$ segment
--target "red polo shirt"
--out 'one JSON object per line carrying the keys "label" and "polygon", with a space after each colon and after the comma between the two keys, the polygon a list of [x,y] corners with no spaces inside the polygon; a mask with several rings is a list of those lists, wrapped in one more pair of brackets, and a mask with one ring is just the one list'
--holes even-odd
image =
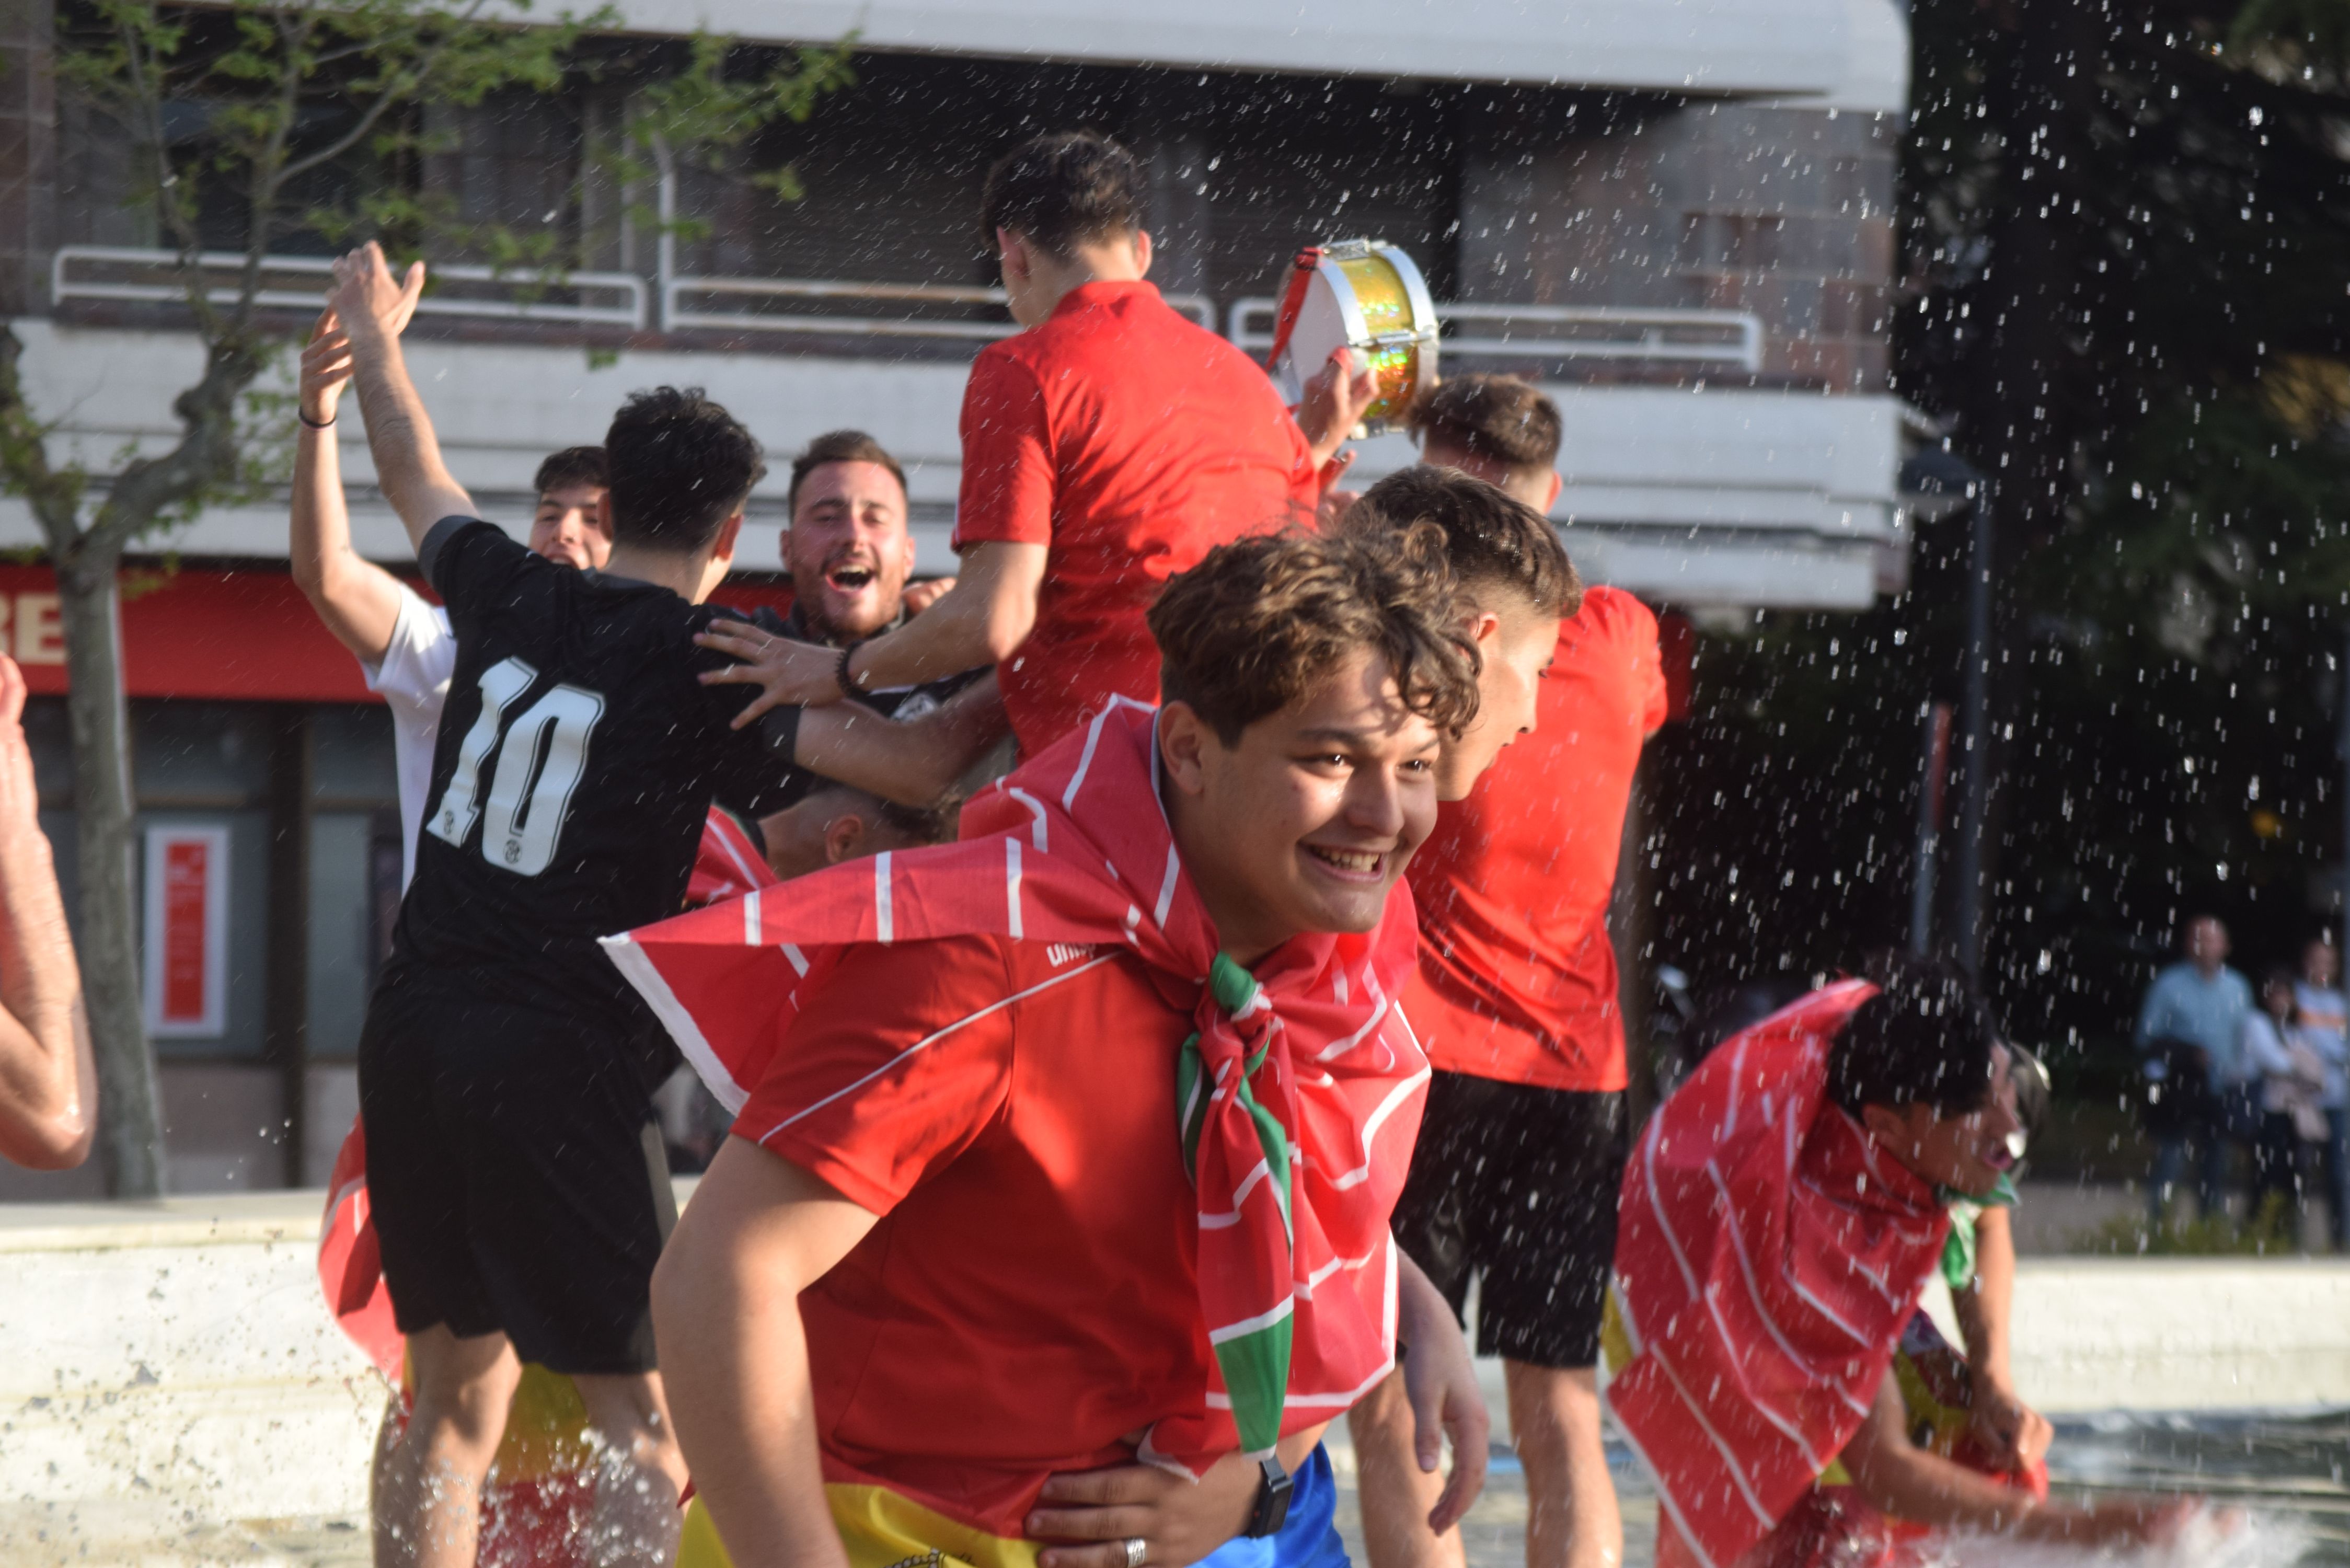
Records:
{"label": "red polo shirt", "polygon": [[1091,282],[1070,292],[1045,324],[983,349],[973,365],[962,415],[962,467],[954,545],[998,541],[1047,545],[1049,555],[1032,635],[998,670],[1005,707],[1023,753],[1034,756],[1114,692],[1155,704],[1159,698],[1158,659],[1143,617],[1163,582],[1195,564],[1214,545],[1313,517],[1318,482],[1305,440],[1262,369],[1232,344],[1170,308],[1149,282]]}
{"label": "red polo shirt", "polygon": [[1645,738],[1663,722],[1667,709],[1656,616],[1627,593],[1600,586],[1587,590],[1579,612],[1565,622],[1540,692],[1537,729],[1504,750],[1465,800],[1446,807],[1408,870],[1421,920],[1420,961],[1404,1006],[1434,1066],[1442,1070],[1544,1087],[1587,1091],[1621,1090],[1627,1081],[1614,951],[1606,923],[1632,782]]}
{"label": "red polo shirt", "polygon": [[853,949],[798,1020],[733,1128],[882,1217],[858,1246],[801,1297],[827,1480],[879,1485],[952,1519],[1011,1539],[1048,1473],[1131,1462],[1127,1435],[1204,1399],[1211,1357],[1196,1283],[1196,1200],[1182,1162],[1174,1064],[1192,1023],[1193,993],[1167,994],[1144,963],[1122,950],[972,936]]}

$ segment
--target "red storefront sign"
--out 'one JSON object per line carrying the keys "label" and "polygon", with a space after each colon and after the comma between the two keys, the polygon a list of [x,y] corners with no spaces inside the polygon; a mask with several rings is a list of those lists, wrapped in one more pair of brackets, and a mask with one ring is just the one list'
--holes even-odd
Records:
{"label": "red storefront sign", "polygon": [[225,964],[230,829],[226,826],[151,826],[146,831],[145,996],[148,1031],[157,1037],[217,1037],[225,1032]]}
{"label": "red storefront sign", "polygon": [[[357,662],[326,629],[288,573],[282,570],[188,570],[130,569],[122,574],[122,639],[126,690],[133,697],[304,701],[374,701]],[[0,649],[16,658],[34,693],[62,694],[66,689],[66,645],[54,575],[47,566],[0,566]],[[716,596],[718,602],[747,611],[765,605],[783,611],[792,600],[788,583],[727,583]]]}

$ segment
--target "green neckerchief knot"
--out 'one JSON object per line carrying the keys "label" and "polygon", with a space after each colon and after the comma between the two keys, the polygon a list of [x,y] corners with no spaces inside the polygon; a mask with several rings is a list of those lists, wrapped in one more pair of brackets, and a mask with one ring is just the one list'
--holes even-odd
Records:
{"label": "green neckerchief knot", "polygon": [[[1215,1340],[1214,1349],[1228,1393],[1243,1449],[1253,1455],[1270,1452],[1280,1435],[1291,1355],[1292,1317],[1284,1311],[1273,1321]],[[1248,1114],[1282,1214],[1285,1237],[1294,1246],[1293,1159],[1289,1138],[1277,1116],[1255,1098],[1251,1080],[1267,1058],[1272,1032],[1267,1029],[1265,1042],[1245,1058],[1233,1088],[1234,1100]],[[1198,1153],[1214,1086],[1203,1066],[1200,1033],[1195,1031],[1180,1047],[1177,1067],[1180,1130],[1186,1171],[1198,1185]],[[1207,979],[1211,997],[1228,1017],[1238,1020],[1261,1004],[1259,985],[1248,970],[1219,951]],[[1235,1182],[1244,1184],[1249,1178],[1245,1169],[1232,1173]],[[1236,1193],[1215,1195],[1221,1201],[1234,1202]]]}
{"label": "green neckerchief knot", "polygon": [[2002,1172],[1990,1193],[1977,1197],[1944,1188],[1939,1195],[1950,1210],[1950,1225],[1941,1257],[1940,1269],[1945,1282],[1952,1291],[1969,1288],[1975,1279],[1977,1256],[1976,1222],[1983,1208],[2013,1208],[2019,1197],[2009,1177]]}

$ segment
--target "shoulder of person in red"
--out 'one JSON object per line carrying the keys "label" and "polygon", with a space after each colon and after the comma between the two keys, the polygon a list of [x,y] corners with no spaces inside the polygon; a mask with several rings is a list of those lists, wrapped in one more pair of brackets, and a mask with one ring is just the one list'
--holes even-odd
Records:
{"label": "shoulder of person in red", "polygon": [[1614,950],[1606,926],[1632,784],[1645,739],[1666,717],[1656,616],[1629,593],[1605,586],[1588,588],[1578,613],[1563,623],[1554,660],[1540,690],[1537,729],[1506,747],[1467,798],[1440,811],[1437,829],[1413,858],[1409,876],[1421,911],[1423,946],[1412,1015],[1439,1068],[1553,1088],[1605,1092],[1627,1083]]}

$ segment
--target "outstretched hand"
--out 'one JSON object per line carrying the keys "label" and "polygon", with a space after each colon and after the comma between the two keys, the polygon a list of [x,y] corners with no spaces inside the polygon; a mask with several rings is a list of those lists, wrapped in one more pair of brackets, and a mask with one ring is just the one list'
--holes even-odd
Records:
{"label": "outstretched hand", "polygon": [[698,646],[726,653],[741,662],[703,672],[699,678],[703,685],[733,683],[757,684],[764,689],[732,721],[735,730],[747,726],[773,708],[788,705],[820,706],[843,701],[845,694],[838,682],[839,650],[772,635],[751,624],[724,618],[713,620],[707,630],[693,639]]}
{"label": "outstretched hand", "polygon": [[328,316],[337,319],[348,337],[360,344],[396,338],[412,317],[425,280],[425,267],[421,259],[411,263],[403,277],[395,279],[380,244],[372,241],[334,261],[333,280],[328,297]]}

